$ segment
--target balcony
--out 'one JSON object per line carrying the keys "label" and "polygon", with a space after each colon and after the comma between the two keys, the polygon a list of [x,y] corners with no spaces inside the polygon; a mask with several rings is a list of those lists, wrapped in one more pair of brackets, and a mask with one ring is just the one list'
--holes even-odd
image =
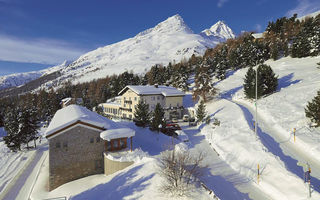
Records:
{"label": "balcony", "polygon": [[174,107],[173,106],[169,107],[165,107],[164,110],[182,110],[185,108],[182,106],[176,107],[178,106]]}
{"label": "balcony", "polygon": [[132,110],[133,109],[129,108],[120,107],[120,110],[130,112],[132,112]]}
{"label": "balcony", "polygon": [[124,100],[124,103],[127,104],[132,104],[132,100]]}

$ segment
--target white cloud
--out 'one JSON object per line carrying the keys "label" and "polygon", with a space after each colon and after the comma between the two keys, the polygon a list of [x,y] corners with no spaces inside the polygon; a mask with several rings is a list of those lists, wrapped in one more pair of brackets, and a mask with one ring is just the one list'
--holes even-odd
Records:
{"label": "white cloud", "polygon": [[218,0],[217,6],[220,8],[229,0]]}
{"label": "white cloud", "polygon": [[289,17],[290,17],[294,14],[297,13],[299,17],[301,17],[308,14],[315,12],[320,10],[320,1],[318,0],[298,0],[298,5],[294,8],[290,10],[285,14]]}
{"label": "white cloud", "polygon": [[52,64],[59,64],[66,60],[73,60],[75,59],[85,52],[85,51],[72,47],[69,43],[63,41],[48,39],[41,39],[25,40],[4,35],[0,35],[0,60],[6,61],[21,62],[33,63]]}
{"label": "white cloud", "polygon": [[255,31],[259,33],[260,31],[261,33],[262,27],[260,24],[256,24],[254,30],[255,28]]}

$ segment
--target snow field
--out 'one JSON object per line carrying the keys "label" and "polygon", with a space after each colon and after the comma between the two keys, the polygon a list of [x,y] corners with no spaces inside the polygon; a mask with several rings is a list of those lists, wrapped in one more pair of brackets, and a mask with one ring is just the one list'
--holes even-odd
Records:
{"label": "snow field", "polygon": [[[210,125],[204,126],[201,131],[212,144],[223,160],[242,176],[247,178],[247,182],[258,188],[272,199],[306,199],[308,194],[308,189],[306,184],[297,176],[287,170],[283,162],[276,156],[269,152],[256,135],[248,123],[244,114],[239,106],[227,100],[223,99],[218,101],[210,103],[207,106],[208,113],[214,113],[213,116],[219,119],[221,123],[220,126],[214,128]],[[257,182],[257,165],[260,164],[260,171],[261,173],[259,185]],[[312,195],[312,199],[319,199],[320,197],[319,193],[315,192]]]}

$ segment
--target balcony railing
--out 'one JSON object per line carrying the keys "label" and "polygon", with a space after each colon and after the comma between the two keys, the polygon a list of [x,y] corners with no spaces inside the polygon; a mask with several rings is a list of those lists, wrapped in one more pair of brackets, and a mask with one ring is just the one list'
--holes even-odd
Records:
{"label": "balcony railing", "polygon": [[172,106],[170,107],[164,107],[164,110],[175,110],[184,109],[184,107],[182,106],[178,106],[174,107]]}
{"label": "balcony railing", "polygon": [[133,109],[129,108],[120,107],[120,110],[131,112],[133,111],[131,110]]}
{"label": "balcony railing", "polygon": [[132,100],[124,100],[124,103],[127,104],[132,104]]}

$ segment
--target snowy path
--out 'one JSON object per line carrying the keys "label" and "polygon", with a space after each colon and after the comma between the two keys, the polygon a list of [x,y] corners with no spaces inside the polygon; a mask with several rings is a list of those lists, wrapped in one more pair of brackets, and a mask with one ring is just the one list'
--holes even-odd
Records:
{"label": "snowy path", "polygon": [[[316,191],[320,192],[320,164],[317,159],[315,159],[302,149],[300,149],[291,142],[289,141],[294,139],[289,135],[286,139],[284,136],[285,134],[280,133],[276,128],[269,126],[265,119],[261,117],[258,112],[258,129],[257,133],[263,143],[268,149],[272,153],[280,157],[280,158],[286,165],[287,169],[301,178],[304,179],[303,168],[297,165],[298,160],[304,163],[308,162],[310,165],[312,170],[311,177],[311,183],[313,187]],[[248,124],[252,127],[254,115],[254,111],[251,107],[244,103],[239,101],[233,101],[241,108],[243,112],[246,117]]]}
{"label": "snowy path", "polygon": [[27,200],[30,192],[33,186],[33,182],[35,181],[37,170],[40,166],[42,162],[38,162],[45,158],[45,152],[48,148],[46,144],[45,146],[42,146],[37,150],[33,159],[26,167],[22,173],[10,188],[7,189],[10,191],[7,191],[3,199],[4,200],[14,200],[12,199],[19,200]]}
{"label": "snowy path", "polygon": [[[239,200],[250,199],[246,193],[250,193],[250,196],[254,199],[270,199],[267,195],[260,190],[255,187],[253,187],[248,183],[250,180],[236,172],[220,158],[217,154],[213,149],[205,138],[196,127],[181,126],[185,132],[189,137],[191,144],[191,152],[196,154],[200,152],[205,152],[206,156],[203,162],[204,165],[207,165],[207,170],[205,173],[206,175],[203,180],[210,189],[214,190],[216,195],[221,199],[228,199]],[[240,189],[243,193],[239,192]]]}

